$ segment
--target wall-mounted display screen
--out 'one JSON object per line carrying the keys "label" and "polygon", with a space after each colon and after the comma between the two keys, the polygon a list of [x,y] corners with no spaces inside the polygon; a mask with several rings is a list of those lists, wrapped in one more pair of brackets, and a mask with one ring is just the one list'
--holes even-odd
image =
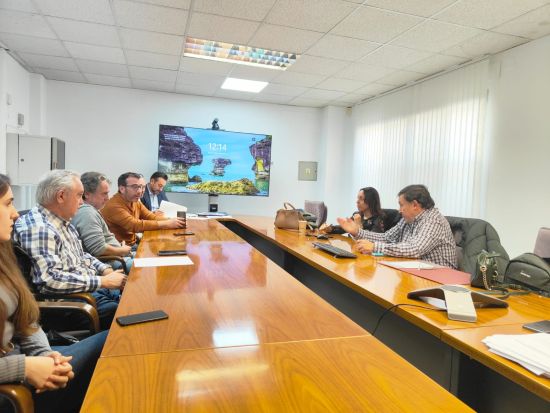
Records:
{"label": "wall-mounted display screen", "polygon": [[268,135],[195,128],[179,126],[159,125],[159,143],[158,170],[168,174],[169,180],[165,190],[170,192],[236,195],[269,196],[269,186],[271,159],[271,150],[272,136]]}

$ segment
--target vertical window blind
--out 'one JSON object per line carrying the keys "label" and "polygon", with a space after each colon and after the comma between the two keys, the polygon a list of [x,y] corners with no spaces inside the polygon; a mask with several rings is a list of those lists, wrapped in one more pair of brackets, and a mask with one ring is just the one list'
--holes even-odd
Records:
{"label": "vertical window blind", "polygon": [[486,174],[483,169],[485,155],[484,146],[484,123],[486,114],[488,82],[488,61],[485,60],[365,103],[354,108],[353,117],[354,130],[353,177],[353,197],[358,189],[364,186],[373,186],[380,192],[383,208],[397,208],[397,192],[408,184],[426,184],[438,208],[446,215],[477,217],[483,214]]}

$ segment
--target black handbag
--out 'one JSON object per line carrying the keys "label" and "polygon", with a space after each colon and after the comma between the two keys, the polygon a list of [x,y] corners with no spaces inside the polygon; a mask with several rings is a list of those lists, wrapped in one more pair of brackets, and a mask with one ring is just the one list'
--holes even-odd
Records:
{"label": "black handbag", "polygon": [[532,253],[525,253],[512,260],[511,260],[506,271],[506,282],[518,288],[527,289],[544,296],[550,297],[550,267],[543,259]]}
{"label": "black handbag", "polygon": [[487,290],[491,290],[498,285],[496,284],[502,283],[504,278],[499,273],[498,264],[496,258],[501,256],[499,253],[483,251],[478,255],[477,260],[476,273],[471,280],[471,286],[479,288],[483,288]]}

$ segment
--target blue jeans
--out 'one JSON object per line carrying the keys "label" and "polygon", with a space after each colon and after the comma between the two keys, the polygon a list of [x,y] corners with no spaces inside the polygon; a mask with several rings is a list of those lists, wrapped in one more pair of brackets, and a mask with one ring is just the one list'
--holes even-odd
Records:
{"label": "blue jeans", "polygon": [[[126,274],[129,274],[130,270],[133,265],[134,258],[132,254],[132,257],[124,257],[124,259],[126,266],[127,271]],[[122,264],[118,261],[112,261],[108,263],[112,266],[113,270],[123,269],[122,268]]]}
{"label": "blue jeans", "polygon": [[49,391],[39,394],[33,393],[35,405],[35,412],[78,412],[85,396],[91,377],[98,359],[100,355],[107,336],[108,331],[104,331],[69,346],[64,346],[52,347],[53,350],[58,351],[66,356],[74,356],[70,363],[76,376],[68,384],[66,388],[54,391]]}
{"label": "blue jeans", "polygon": [[118,290],[100,289],[92,293],[96,300],[97,305],[97,309],[100,321],[100,326],[102,330],[109,329],[114,317],[114,315],[117,309],[120,298],[120,291]]}

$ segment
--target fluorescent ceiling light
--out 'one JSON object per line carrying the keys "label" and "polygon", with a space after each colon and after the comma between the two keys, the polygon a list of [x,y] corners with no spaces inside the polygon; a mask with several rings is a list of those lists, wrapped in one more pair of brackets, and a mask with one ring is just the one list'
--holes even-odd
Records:
{"label": "fluorescent ceiling light", "polygon": [[223,89],[241,91],[254,93],[258,93],[262,90],[267,86],[268,82],[247,80],[245,79],[227,77],[221,87]]}
{"label": "fluorescent ceiling light", "polygon": [[281,70],[285,70],[296,61],[298,55],[291,53],[259,48],[250,47],[242,45],[226,43],[186,37],[184,56],[212,60],[216,60],[265,68]]}

